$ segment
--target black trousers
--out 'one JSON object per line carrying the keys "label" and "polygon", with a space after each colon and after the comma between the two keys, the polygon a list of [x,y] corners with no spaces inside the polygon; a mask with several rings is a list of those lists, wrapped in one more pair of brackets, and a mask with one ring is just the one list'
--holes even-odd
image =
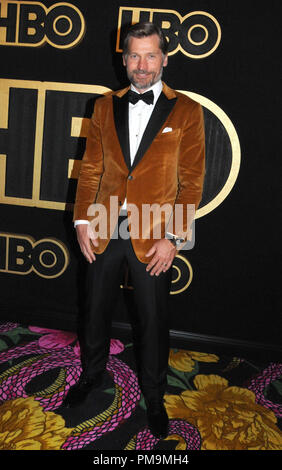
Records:
{"label": "black trousers", "polygon": [[[169,348],[169,326],[168,322],[169,310],[169,294],[171,282],[171,268],[165,273],[155,276],[146,271],[146,265],[138,260],[134,252],[130,238],[126,239],[120,236],[111,239],[104,253],[96,256],[96,261],[89,263],[86,282],[86,294],[85,315],[80,340],[83,372],[90,378],[99,371],[104,370],[108,359],[112,318],[117,299],[121,291],[120,286],[125,263],[129,266],[134,295],[135,311],[130,312],[139,384],[146,401],[153,402],[162,399],[167,382],[167,372]],[[123,227],[127,222],[126,217],[119,217],[116,234],[121,223]]]}

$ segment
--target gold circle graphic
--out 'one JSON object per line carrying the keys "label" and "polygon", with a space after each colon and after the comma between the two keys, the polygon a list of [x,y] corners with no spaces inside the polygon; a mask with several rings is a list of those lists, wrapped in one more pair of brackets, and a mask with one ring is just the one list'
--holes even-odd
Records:
{"label": "gold circle graphic", "polygon": [[[217,39],[213,47],[207,52],[203,54],[197,55],[196,55],[186,52],[179,44],[179,48],[183,54],[191,58],[195,59],[199,59],[204,58],[212,54],[217,48],[221,40],[221,28],[218,22],[215,17],[208,13],[203,11],[195,11],[188,14],[183,17],[183,21],[182,22],[188,18],[189,17],[196,15],[201,15],[210,18],[215,25],[217,30]],[[199,24],[196,26],[200,27],[205,28],[205,26]],[[192,43],[197,45],[201,45],[201,43],[197,43],[193,42]],[[177,52],[178,48],[176,48],[176,49],[173,53]],[[189,32],[191,29],[190,27]]]}
{"label": "gold circle graphic", "polygon": [[[182,292],[188,288],[192,281],[193,277],[193,270],[191,265],[187,259],[183,256],[179,254],[178,253],[175,257],[180,259],[184,262],[188,269],[189,273],[189,277],[187,283],[181,289],[174,291],[170,291],[170,295],[173,295],[178,294]],[[172,267],[174,268],[179,272],[181,272],[179,268],[173,264]],[[178,274],[177,281],[180,279],[180,276]],[[176,282],[176,280],[173,281]]]}
{"label": "gold circle graphic", "polygon": [[[50,268],[56,265],[57,261],[57,257],[54,252],[53,252],[50,250],[45,250],[40,253],[39,260],[41,265],[47,268]],[[43,255],[46,253],[51,253],[49,254],[53,255],[54,260],[52,264],[48,264],[44,263],[43,259]]]}
{"label": "gold circle graphic", "polygon": [[220,120],[228,134],[230,140],[232,152],[232,162],[229,175],[223,187],[217,195],[208,203],[196,211],[195,218],[199,218],[209,213],[221,204],[231,191],[237,179],[240,167],[241,157],[241,152],[239,139],[234,126],[229,118],[223,110],[213,102],[207,98],[196,93],[180,90],[177,90],[198,102],[209,110]]}
{"label": "gold circle graphic", "polygon": [[176,270],[178,274],[177,278],[171,281],[173,283],[174,283],[178,282],[181,277],[181,271],[179,267],[174,265],[171,266],[175,269],[176,269]]}
{"label": "gold circle graphic", "polygon": [[[57,17],[53,23],[53,28],[57,35],[61,36],[65,36],[69,34],[73,27],[73,24],[70,18],[65,15],[61,15]],[[63,33],[57,30],[56,24],[60,19],[64,19],[68,20],[69,24],[69,29],[65,32]]]}
{"label": "gold circle graphic", "polygon": [[[46,13],[48,13],[59,6],[66,6],[73,9],[78,15],[80,19],[81,23],[81,27],[80,31],[78,35],[71,43],[63,45],[58,45],[54,43],[46,36],[44,36],[42,43],[46,42],[45,41],[55,48],[64,49],[72,48],[73,47],[79,43],[82,39],[84,35],[86,30],[86,26],[84,17],[79,9],[75,5],[63,2],[60,2],[55,4],[49,8],[47,9],[45,6]],[[72,20],[66,15],[61,15],[62,18],[62,16],[68,18],[71,24],[73,24]],[[63,36],[66,34],[64,33],[57,33],[58,35]]]}
{"label": "gold circle graphic", "polygon": [[[206,27],[200,24],[196,24],[196,25],[191,26],[187,34],[189,41],[190,42],[195,45],[198,46],[202,45],[203,44],[207,41],[209,35],[208,31]],[[205,34],[205,38],[201,41],[199,41],[197,42],[192,39],[191,35],[192,31],[196,28],[200,28],[204,30]]]}
{"label": "gold circle graphic", "polygon": [[[64,261],[65,259],[64,265],[61,270],[57,273],[53,275],[45,275],[39,272],[38,271],[34,266],[32,268],[36,274],[40,277],[48,279],[53,279],[62,275],[65,271],[70,262],[70,258],[68,250],[64,243],[60,240],[60,241],[53,238],[47,239],[49,238],[45,238],[45,239],[38,240],[37,242],[33,243],[33,247],[35,247],[40,244],[47,241],[52,243],[58,246],[64,255]],[[50,250],[44,250],[42,253],[43,253]],[[56,255],[53,253],[54,257],[57,259]],[[50,267],[50,265],[47,266]]]}

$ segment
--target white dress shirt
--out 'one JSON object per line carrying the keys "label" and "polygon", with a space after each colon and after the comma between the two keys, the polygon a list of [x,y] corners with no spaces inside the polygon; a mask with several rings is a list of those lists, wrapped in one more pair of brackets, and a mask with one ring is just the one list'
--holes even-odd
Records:
{"label": "white dress shirt", "polygon": [[[129,135],[130,151],[131,165],[133,162],[136,154],[141,141],[142,137],[152,113],[156,103],[162,91],[163,86],[161,80],[160,80],[147,90],[145,91],[153,90],[154,96],[154,101],[152,105],[147,105],[144,101],[140,100],[134,105],[131,103],[129,103]],[[75,227],[77,224],[90,223],[86,220],[76,220],[74,223]],[[121,210],[126,210],[127,204],[126,198]],[[136,89],[131,83],[131,90],[139,93],[138,89]]]}

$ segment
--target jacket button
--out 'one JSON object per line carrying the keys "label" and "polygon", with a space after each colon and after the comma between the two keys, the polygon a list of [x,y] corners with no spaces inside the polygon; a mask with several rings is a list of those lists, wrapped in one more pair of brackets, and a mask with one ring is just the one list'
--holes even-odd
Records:
{"label": "jacket button", "polygon": [[131,176],[130,174],[128,177],[128,180],[132,180],[133,178],[132,174]]}

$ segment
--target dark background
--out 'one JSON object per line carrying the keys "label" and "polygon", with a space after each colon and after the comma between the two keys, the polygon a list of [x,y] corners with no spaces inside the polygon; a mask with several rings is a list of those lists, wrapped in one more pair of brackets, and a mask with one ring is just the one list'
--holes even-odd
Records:
{"label": "dark background", "polygon": [[[125,6],[176,10],[183,16],[192,11],[204,11],[213,15],[220,24],[222,32],[221,42],[214,53],[203,59],[192,59],[179,52],[169,57],[169,64],[164,73],[164,80],[175,89],[192,91],[208,98],[224,110],[234,125],[240,140],[241,152],[241,164],[238,178],[231,192],[218,208],[196,221],[196,244],[193,250],[185,253],[193,268],[193,281],[187,290],[171,297],[172,318],[170,328],[184,333],[219,338],[227,342],[240,341],[259,343],[276,349],[280,348],[281,327],[280,286],[281,281],[280,182],[281,167],[279,110],[280,85],[278,81],[281,57],[278,49],[281,8],[279,0],[265,2],[224,0],[220,1],[141,1],[137,2],[105,0],[100,4],[91,0],[71,2],[78,7],[86,20],[86,34],[78,46],[65,50],[56,49],[47,44],[38,48],[1,46],[0,50],[1,78],[100,85],[116,90],[127,84],[121,61],[121,54],[115,52],[116,32],[119,6]],[[1,319],[68,329],[75,328],[80,306],[84,266],[76,242],[72,222],[72,213],[53,210],[1,204],[0,209],[0,231],[30,235],[37,239],[53,237],[63,240],[71,254],[71,262],[64,274],[52,280],[42,278],[33,273],[25,276],[0,273],[1,291]],[[120,323],[128,321],[122,298],[113,318]],[[55,2],[43,0],[47,7]],[[130,299],[132,292],[122,292]]]}

